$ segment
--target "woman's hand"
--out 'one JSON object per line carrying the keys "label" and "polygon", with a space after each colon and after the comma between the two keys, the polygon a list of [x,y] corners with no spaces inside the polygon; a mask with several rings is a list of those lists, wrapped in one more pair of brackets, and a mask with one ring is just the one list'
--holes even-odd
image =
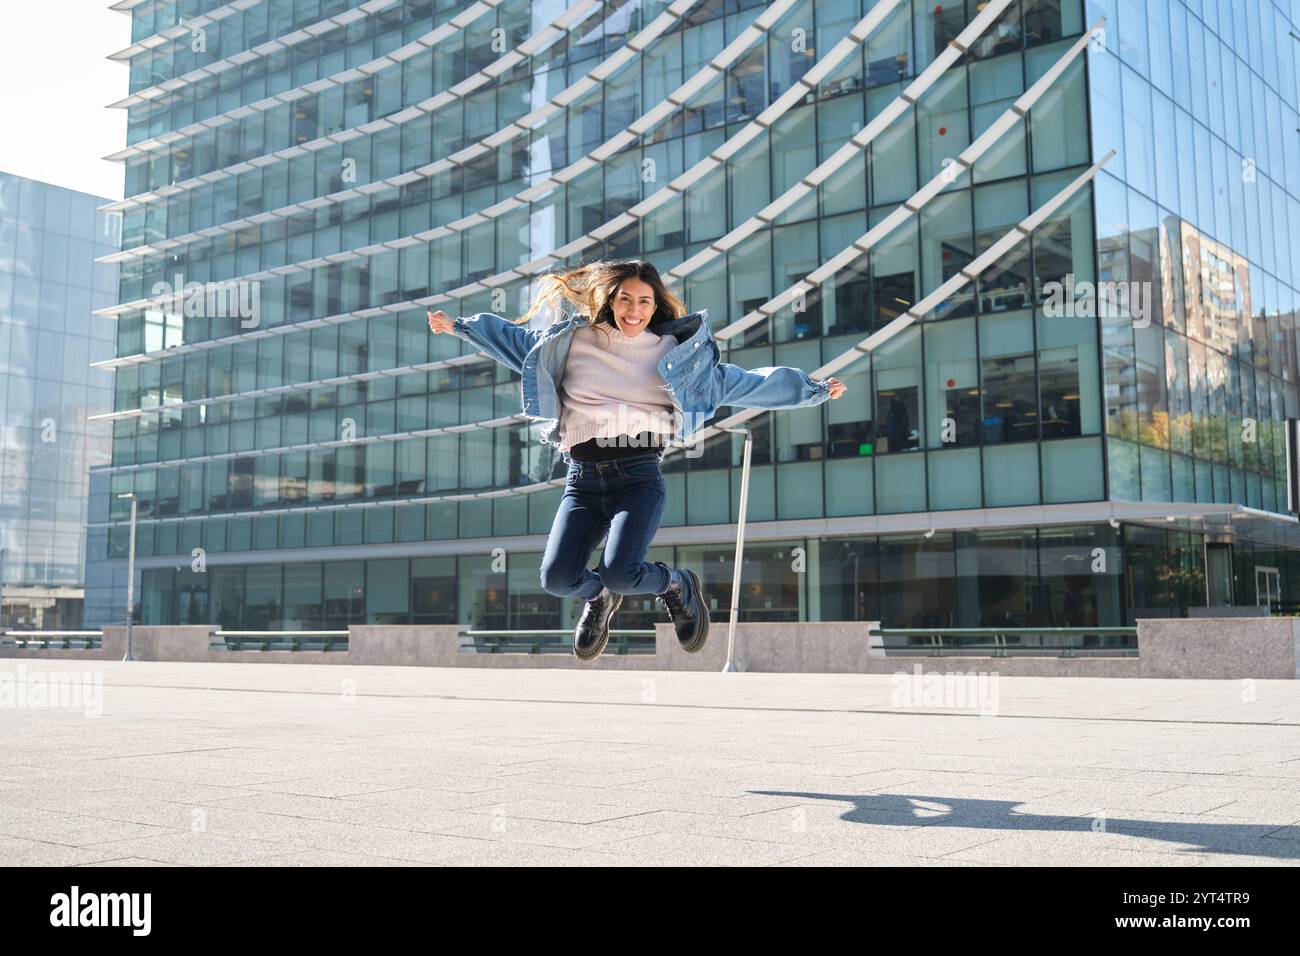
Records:
{"label": "woman's hand", "polygon": [[832,400],[837,399],[844,394],[847,388],[842,382],[832,377],[825,380],[830,384],[830,389],[829,396]]}
{"label": "woman's hand", "polygon": [[440,310],[438,311],[428,311],[428,318],[429,326],[432,333],[436,334],[452,332],[454,320],[444,312]]}

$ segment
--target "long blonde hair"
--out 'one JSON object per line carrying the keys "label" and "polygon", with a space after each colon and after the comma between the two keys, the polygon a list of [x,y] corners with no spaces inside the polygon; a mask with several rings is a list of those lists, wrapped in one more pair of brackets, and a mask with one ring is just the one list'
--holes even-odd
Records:
{"label": "long blonde hair", "polygon": [[648,261],[637,259],[615,261],[602,260],[544,274],[538,280],[540,291],[518,324],[525,324],[544,307],[555,307],[558,322],[565,302],[577,307],[578,312],[587,318],[587,327],[599,328],[608,335],[609,328],[616,328],[611,304],[622,282],[630,278],[641,279],[653,288],[656,306],[650,324],[684,316],[687,310],[684,302],[666,286],[655,266]]}

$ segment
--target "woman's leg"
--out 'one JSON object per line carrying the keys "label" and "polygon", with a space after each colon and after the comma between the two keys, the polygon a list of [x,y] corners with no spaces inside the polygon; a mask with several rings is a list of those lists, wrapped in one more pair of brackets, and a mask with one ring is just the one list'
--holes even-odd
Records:
{"label": "woman's leg", "polygon": [[645,555],[657,531],[666,501],[666,489],[657,463],[652,460],[631,465],[620,479],[617,493],[612,496],[610,508],[610,531],[599,568],[600,577],[611,591],[622,594],[661,593],[669,586],[669,573],[662,565],[646,561]]}
{"label": "woman's leg", "polygon": [[586,601],[594,599],[605,586],[602,578],[586,566],[593,550],[610,523],[601,507],[599,497],[586,495],[570,480],[557,510],[540,567],[540,581],[544,590],[555,596],[576,596]]}

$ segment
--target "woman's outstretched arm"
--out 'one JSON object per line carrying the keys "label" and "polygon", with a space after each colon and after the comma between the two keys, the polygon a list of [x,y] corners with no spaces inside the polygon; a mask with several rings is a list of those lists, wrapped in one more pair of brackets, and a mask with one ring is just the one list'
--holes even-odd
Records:
{"label": "woman's outstretched arm", "polygon": [[818,405],[830,398],[838,398],[846,388],[834,378],[815,380],[800,369],[788,366],[766,367],[748,370],[730,363],[720,363],[713,369],[717,388],[717,405],[769,409],[794,408]]}
{"label": "woman's outstretched arm", "polygon": [[511,322],[496,314],[484,312],[465,317],[451,318],[446,312],[431,310],[428,314],[430,329],[434,334],[449,333],[470,342],[495,360],[521,374],[523,359],[545,331]]}

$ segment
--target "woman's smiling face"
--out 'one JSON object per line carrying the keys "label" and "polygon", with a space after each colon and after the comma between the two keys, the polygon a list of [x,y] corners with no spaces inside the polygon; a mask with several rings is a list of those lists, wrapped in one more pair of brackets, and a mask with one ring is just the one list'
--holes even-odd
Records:
{"label": "woman's smiling face", "polygon": [[630,337],[638,335],[648,326],[656,311],[656,302],[652,286],[640,279],[633,277],[621,282],[610,303],[616,325],[623,334]]}

